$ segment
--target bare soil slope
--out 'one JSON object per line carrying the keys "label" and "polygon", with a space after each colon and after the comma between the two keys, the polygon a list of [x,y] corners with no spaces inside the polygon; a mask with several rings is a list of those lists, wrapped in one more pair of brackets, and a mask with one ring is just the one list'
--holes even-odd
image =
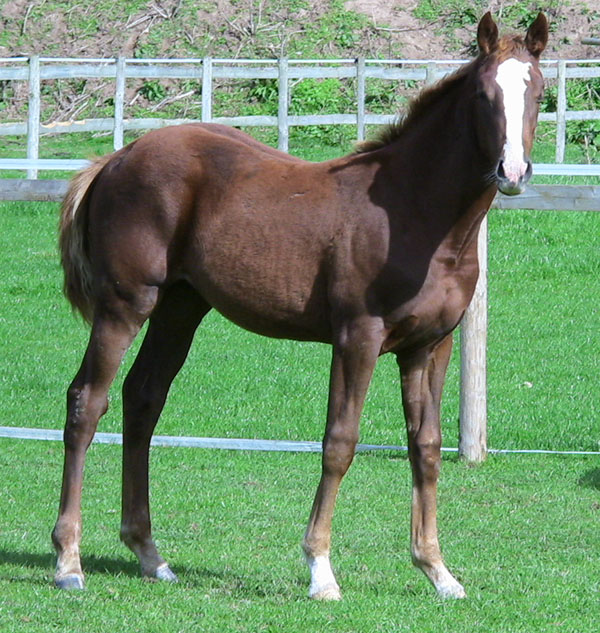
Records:
{"label": "bare soil slope", "polygon": [[[536,10],[534,4],[522,3],[506,7],[504,0],[495,0],[484,5],[481,0],[408,0],[402,4],[375,0],[289,0],[131,0],[121,3],[106,0],[71,2],[60,0],[0,0],[0,57],[35,53],[53,56],[111,57],[120,54],[131,56],[226,56],[273,57],[284,53],[290,56],[354,56],[358,54],[412,58],[456,58],[472,55],[476,19],[488,8],[509,28],[520,27]],[[600,0],[551,0],[543,4],[553,26],[549,53],[550,57],[587,58],[600,56],[600,48],[581,45],[581,37],[600,36]]]}

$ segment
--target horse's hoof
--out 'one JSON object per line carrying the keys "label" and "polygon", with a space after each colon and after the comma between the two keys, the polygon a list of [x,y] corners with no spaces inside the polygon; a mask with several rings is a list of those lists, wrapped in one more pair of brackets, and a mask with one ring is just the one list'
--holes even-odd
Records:
{"label": "horse's hoof", "polygon": [[155,574],[155,578],[160,581],[175,583],[179,582],[179,580],[175,573],[171,570],[167,563],[157,568]]}
{"label": "horse's hoof", "polygon": [[57,588],[64,590],[81,590],[85,589],[83,577],[77,574],[69,574],[55,579],[55,584]]}
{"label": "horse's hoof", "polygon": [[315,600],[326,601],[338,601],[342,599],[342,596],[339,587],[336,585],[330,585],[319,589],[313,593],[312,592],[309,594],[311,598]]}
{"label": "horse's hoof", "polygon": [[462,585],[455,581],[454,583],[450,583],[439,587],[437,589],[438,596],[443,599],[461,599],[466,598],[466,593]]}

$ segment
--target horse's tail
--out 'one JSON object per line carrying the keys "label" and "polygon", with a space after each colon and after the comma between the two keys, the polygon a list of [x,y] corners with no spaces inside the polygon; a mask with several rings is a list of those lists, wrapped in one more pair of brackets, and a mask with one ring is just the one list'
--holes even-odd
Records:
{"label": "horse's tail", "polygon": [[62,204],[59,225],[59,245],[64,277],[63,291],[74,310],[78,310],[86,321],[90,323],[93,319],[94,305],[92,289],[92,274],[90,262],[87,250],[86,236],[88,220],[88,201],[91,188],[97,176],[112,157],[111,154],[95,159],[90,166],[79,172],[72,180]]}

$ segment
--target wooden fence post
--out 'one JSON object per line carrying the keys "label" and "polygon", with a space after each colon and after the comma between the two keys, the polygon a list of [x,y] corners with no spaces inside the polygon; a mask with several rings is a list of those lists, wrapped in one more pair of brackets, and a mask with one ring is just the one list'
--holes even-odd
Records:
{"label": "wooden fence post", "polygon": [[365,58],[361,56],[357,58],[356,62],[357,84],[357,140],[362,141],[365,137],[365,100],[366,96],[365,79]]}
{"label": "wooden fence post", "polygon": [[459,455],[468,461],[479,462],[485,460],[487,451],[487,379],[486,356],[487,334],[487,241],[488,237],[486,216],[481,224],[478,240],[478,254],[480,270],[479,277],[473,298],[463,318],[460,333],[460,346],[461,356]]}
{"label": "wooden fence post", "polygon": [[289,134],[288,111],[289,94],[288,71],[288,62],[287,58],[283,57],[279,59],[278,68],[278,149],[287,152],[289,145]]}
{"label": "wooden fence post", "polygon": [[[29,58],[29,90],[27,140],[27,158],[32,159],[39,159],[39,133],[41,106],[40,85],[40,65],[39,56],[35,55]],[[27,179],[35,179],[38,177],[38,169],[27,169]]]}
{"label": "wooden fence post", "polygon": [[558,84],[557,107],[556,142],[556,163],[564,163],[566,140],[566,111],[567,107],[566,86],[566,63],[563,59],[558,62],[557,76]]}
{"label": "wooden fence post", "polygon": [[113,146],[114,150],[122,149],[124,142],[124,110],[125,88],[125,57],[119,56],[116,61],[116,79],[114,103],[114,117]]}
{"label": "wooden fence post", "polygon": [[437,80],[437,66],[436,62],[431,61],[427,63],[426,70],[426,75],[425,84],[428,86],[434,84]]}
{"label": "wooden fence post", "polygon": [[202,94],[201,117],[202,122],[210,122],[212,118],[212,57],[204,57],[202,64]]}

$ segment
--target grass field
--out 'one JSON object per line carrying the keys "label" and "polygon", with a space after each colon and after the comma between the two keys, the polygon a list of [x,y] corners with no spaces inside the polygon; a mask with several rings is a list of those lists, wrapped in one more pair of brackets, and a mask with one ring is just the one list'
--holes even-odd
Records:
{"label": "grass field", "polygon": [[88,591],[76,594],[59,592],[51,586],[54,558],[50,551],[48,533],[55,518],[55,490],[60,478],[61,448],[57,443],[0,441],[1,492],[5,509],[0,526],[0,624],[3,632],[67,631],[214,632],[397,631],[452,632],[476,631],[502,633],[549,631],[589,632],[597,631],[600,478],[597,458],[533,456],[492,457],[481,467],[471,468],[453,458],[444,459],[440,489],[440,534],[448,563],[468,590],[466,601],[440,602],[422,574],[411,567],[408,551],[409,467],[404,455],[359,454],[341,490],[334,526],[333,560],[345,597],[341,604],[314,604],[306,598],[308,575],[301,557],[299,543],[318,476],[318,454],[273,454],[185,449],[152,449],[154,526],[159,544],[180,578],[180,584],[169,586],[141,581],[132,555],[118,541],[119,511],[119,448],[96,445],[89,452],[84,503],[85,526],[82,554],[88,577]]}
{"label": "grass field", "polygon": [[[305,598],[308,578],[298,547],[319,475],[319,455],[240,453],[179,449],[153,449],[152,494],[157,539],[182,581],[174,587],[140,582],[132,556],[118,543],[120,466],[118,447],[93,446],[86,471],[83,556],[89,591],[78,595],[58,593],[51,586],[54,558],[48,541],[58,502],[62,447],[54,443],[0,440],[0,485],[5,510],[0,516],[0,630],[159,631],[507,631],[596,631],[600,561],[600,465],[597,457],[493,456],[477,469],[447,457],[443,465],[440,494],[440,534],[448,563],[465,585],[470,599],[457,603],[441,603],[422,576],[411,568],[408,551],[409,469],[404,454],[359,455],[343,486],[334,525],[334,562],[346,599],[341,605],[312,604]],[[492,448],[600,450],[598,378],[600,371],[600,213],[493,211],[490,217],[489,442]],[[212,313],[199,331],[188,362],[175,383],[158,430],[161,434],[320,440],[323,431],[330,352],[325,346],[263,339],[236,328]],[[0,206],[0,276],[1,425],[59,428],[63,427],[65,391],[80,362],[87,336],[86,326],[72,316],[62,294],[56,250],[56,204],[12,203]],[[391,356],[379,362],[362,420],[361,442],[405,444],[397,369]],[[445,446],[457,446],[458,358],[455,352],[449,372],[442,415]],[[135,353],[135,345],[112,392],[110,411],[101,422],[100,431],[120,431],[120,385]]]}

